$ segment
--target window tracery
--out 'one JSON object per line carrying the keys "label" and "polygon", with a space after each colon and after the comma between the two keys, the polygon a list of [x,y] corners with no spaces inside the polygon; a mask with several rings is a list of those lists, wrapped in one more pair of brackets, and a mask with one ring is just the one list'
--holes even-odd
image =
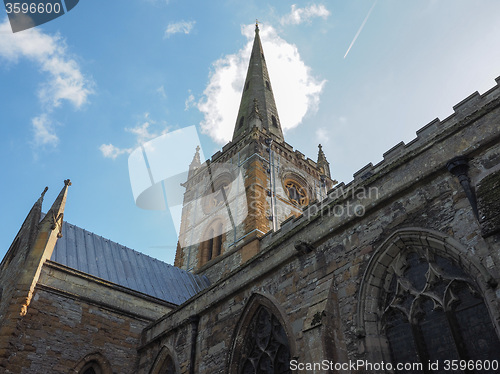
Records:
{"label": "window tracery", "polygon": [[278,319],[265,306],[260,306],[253,317],[247,331],[241,353],[241,358],[239,368],[239,374],[292,374],[289,366],[290,360],[290,348],[285,330]]}
{"label": "window tracery", "polygon": [[294,203],[301,206],[306,206],[309,200],[306,189],[302,186],[296,181],[292,179],[286,179],[284,182],[285,191],[289,199]]}
{"label": "window tracery", "polygon": [[[420,362],[424,363],[447,360],[485,360],[500,359],[500,342],[492,324],[485,303],[468,276],[458,266],[448,259],[432,253],[426,248],[420,247],[400,252],[390,266],[391,275],[386,278],[385,287],[385,296],[382,303],[382,329],[387,337],[393,362]],[[481,373],[492,373],[495,371],[481,371]]]}

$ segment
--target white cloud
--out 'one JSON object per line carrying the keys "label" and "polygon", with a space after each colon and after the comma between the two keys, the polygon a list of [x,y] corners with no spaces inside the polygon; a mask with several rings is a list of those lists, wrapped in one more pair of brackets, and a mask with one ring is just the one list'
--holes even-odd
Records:
{"label": "white cloud", "polygon": [[36,63],[47,78],[38,91],[38,96],[42,104],[44,113],[32,120],[35,136],[40,136],[34,140],[34,144],[57,145],[55,130],[49,125],[51,121],[47,116],[64,101],[69,101],[76,109],[80,108],[88,101],[88,97],[92,92],[92,83],[82,75],[77,62],[68,55],[64,41],[60,36],[46,34],[36,28],[29,29],[18,33],[12,33],[7,17],[0,25],[0,57],[12,63],[17,63],[19,59],[26,58]]}
{"label": "white cloud", "polygon": [[[104,157],[114,159],[123,154],[129,154],[133,151],[135,147],[142,145],[150,140],[168,132],[169,128],[163,121],[159,126],[157,121],[151,119],[150,114],[146,112],[143,116],[144,118],[137,126],[129,128],[125,128],[125,131],[134,134],[136,137],[136,146],[129,148],[121,148],[111,144],[102,144],[99,148]],[[156,126],[156,131],[151,129]]]}
{"label": "white cloud", "polygon": [[58,143],[59,139],[55,132],[55,129],[53,124],[46,114],[43,114],[39,116],[32,119],[32,123],[34,134],[34,142],[36,146],[51,146],[55,147]]}
{"label": "white cloud", "polygon": [[174,23],[169,23],[165,31],[165,37],[167,38],[174,34],[180,33],[189,34],[192,30],[196,22],[194,21],[182,21]]}
{"label": "white cloud", "polygon": [[104,157],[114,159],[116,159],[119,155],[124,154],[129,154],[132,150],[133,149],[119,148],[111,144],[102,144],[99,148],[102,153]]}
{"label": "white cloud", "polygon": [[156,91],[159,95],[161,97],[165,99],[167,98],[166,92],[164,87],[162,84]]}
{"label": "white cloud", "polygon": [[316,17],[320,17],[326,19],[330,14],[329,10],[323,5],[318,5],[314,4],[308,7],[302,8],[297,8],[296,4],[291,5],[291,13],[281,18],[280,22],[282,25],[289,24],[300,24],[306,22],[310,22],[312,18]]}
{"label": "white cloud", "polygon": [[[273,27],[263,26],[260,31],[261,38],[281,124],[284,130],[290,129],[299,125],[306,114],[317,109],[320,95],[325,81],[319,81],[311,75],[311,69],[302,61],[296,46],[287,42],[278,36]],[[242,26],[242,32],[248,39],[247,45],[235,54],[228,55],[216,61],[213,65],[213,70],[210,75],[208,85],[204,92],[204,96],[197,104],[198,109],[204,114],[204,119],[201,124],[201,129],[219,143],[224,143],[231,140],[233,132],[245,77],[254,37],[254,25]]]}
{"label": "white cloud", "polygon": [[330,132],[329,130],[323,127],[316,129],[315,136],[316,134],[316,140],[321,143],[326,144],[329,142],[330,138],[329,136]]}
{"label": "white cloud", "polygon": [[186,111],[197,104],[195,102],[195,98],[194,96],[191,92],[191,90],[189,90],[189,95],[187,99],[185,101],[185,109]]}
{"label": "white cloud", "polygon": [[145,121],[135,127],[131,128],[126,128],[125,130],[136,135],[138,144],[142,144],[160,135],[156,132],[154,133],[150,132],[150,128],[152,124],[156,124],[156,121],[151,119],[149,113],[145,113],[144,116]]}

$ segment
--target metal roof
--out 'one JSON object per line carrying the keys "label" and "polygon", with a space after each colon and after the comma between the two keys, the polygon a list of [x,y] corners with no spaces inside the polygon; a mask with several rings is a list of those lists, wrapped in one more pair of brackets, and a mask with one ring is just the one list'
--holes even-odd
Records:
{"label": "metal roof", "polygon": [[62,229],[63,237],[58,239],[51,257],[53,261],[80,271],[151,296],[179,305],[205,288],[210,284],[207,277],[193,274],[109,240],[74,225],[64,222]]}

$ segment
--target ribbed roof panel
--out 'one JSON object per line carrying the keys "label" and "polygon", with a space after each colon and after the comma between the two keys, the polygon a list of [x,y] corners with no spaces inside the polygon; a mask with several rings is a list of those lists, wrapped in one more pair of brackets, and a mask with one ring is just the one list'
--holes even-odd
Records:
{"label": "ribbed roof panel", "polygon": [[177,305],[181,304],[208,286],[209,282],[206,277],[195,275],[151,257],[104,238],[74,225],[64,222],[62,230],[63,235],[57,242],[50,260],[80,271]]}

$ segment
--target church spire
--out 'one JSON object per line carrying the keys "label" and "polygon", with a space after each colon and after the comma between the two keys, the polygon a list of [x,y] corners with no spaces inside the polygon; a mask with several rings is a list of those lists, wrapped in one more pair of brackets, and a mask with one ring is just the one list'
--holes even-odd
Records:
{"label": "church spire", "polygon": [[238,114],[233,135],[233,141],[239,136],[250,129],[254,126],[265,129],[275,136],[279,140],[283,141],[283,135],[271,85],[264,55],[260,39],[258,23],[256,21],[255,36],[248,69]]}

